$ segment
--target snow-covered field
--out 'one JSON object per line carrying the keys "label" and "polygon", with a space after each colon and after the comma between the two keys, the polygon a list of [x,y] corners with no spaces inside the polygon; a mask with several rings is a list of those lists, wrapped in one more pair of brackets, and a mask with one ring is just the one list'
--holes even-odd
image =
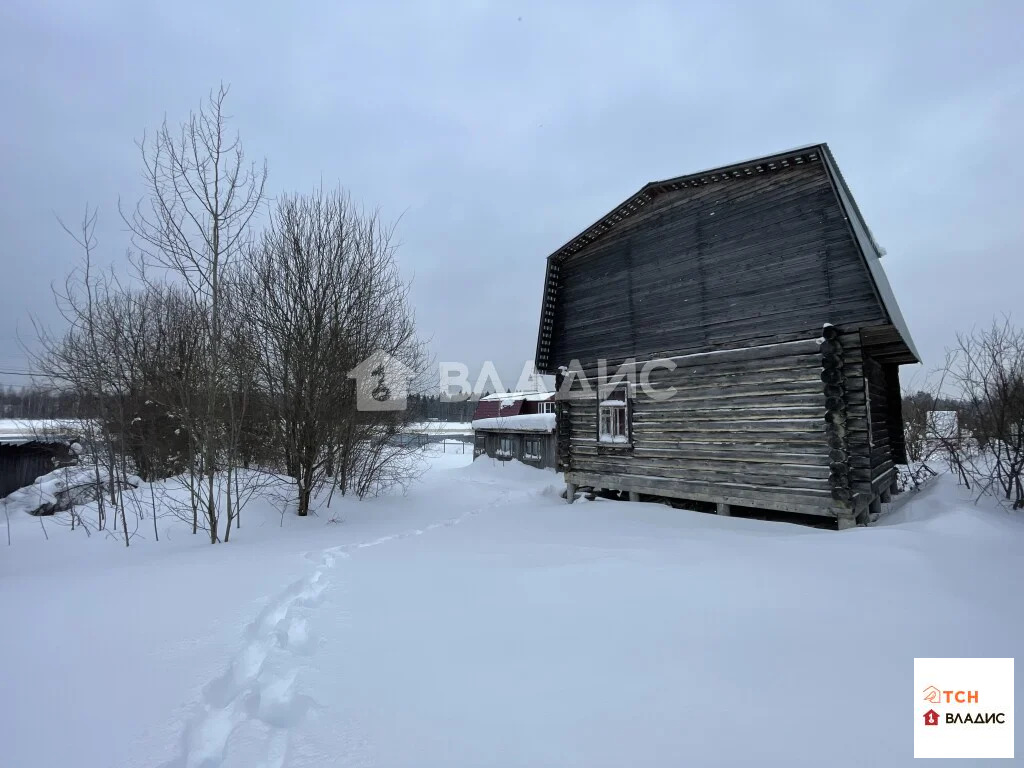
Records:
{"label": "snow-covered field", "polygon": [[658,505],[595,501],[565,505],[553,473],[447,453],[434,456],[432,469],[407,493],[360,503],[340,500],[314,518],[281,517],[268,505],[251,504],[230,544],[211,546],[167,518],[159,543],[139,537],[128,550],[116,539],[67,529],[26,515],[11,517],[12,545],[0,549],[0,766],[99,768],[214,766],[438,766],[899,765],[911,763],[914,656],[1016,656],[1024,647],[1024,522],[984,502],[974,507],[945,475],[873,527],[840,532],[681,511]]}

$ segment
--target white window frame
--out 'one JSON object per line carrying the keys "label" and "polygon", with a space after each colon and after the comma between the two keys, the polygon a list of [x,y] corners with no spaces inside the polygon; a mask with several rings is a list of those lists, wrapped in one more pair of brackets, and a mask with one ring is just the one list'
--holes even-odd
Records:
{"label": "white window frame", "polygon": [[[541,438],[537,437],[523,437],[523,460],[540,461],[543,457],[543,450]],[[537,449],[536,453],[530,451],[531,444],[535,444]]]}
{"label": "white window frame", "polygon": [[622,385],[607,393],[602,397],[599,393],[598,410],[598,442],[603,444],[621,446],[627,446],[632,444],[631,415],[628,393],[628,387]]}
{"label": "white window frame", "polygon": [[541,403],[541,413],[547,414],[550,413],[556,413],[556,403],[553,401],[545,401]]}
{"label": "white window frame", "polygon": [[[513,456],[513,450],[512,437],[507,435],[499,436],[499,446],[496,452],[497,457],[510,458]],[[508,447],[506,450],[506,443]]]}

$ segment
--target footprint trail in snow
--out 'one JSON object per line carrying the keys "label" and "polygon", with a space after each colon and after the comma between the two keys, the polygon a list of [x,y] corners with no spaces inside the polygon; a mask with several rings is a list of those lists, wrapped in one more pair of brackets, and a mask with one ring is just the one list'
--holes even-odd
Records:
{"label": "footprint trail in snow", "polygon": [[[328,574],[339,559],[350,558],[350,553],[392,541],[421,535],[438,528],[454,526],[483,510],[509,501],[505,491],[496,501],[486,507],[472,509],[458,516],[413,529],[361,542],[328,548],[312,558],[316,565],[309,575],[293,583],[267,605],[247,628],[245,644],[232,659],[224,672],[204,687],[199,710],[186,724],[179,757],[163,768],[220,768],[228,759],[234,735],[247,725],[260,725],[264,743],[259,749],[262,762],[254,764],[260,768],[284,768],[288,757],[290,730],[304,719],[310,710],[318,707],[314,700],[295,688],[300,671],[316,651],[310,621],[328,586]],[[267,663],[272,656],[274,664]]]}

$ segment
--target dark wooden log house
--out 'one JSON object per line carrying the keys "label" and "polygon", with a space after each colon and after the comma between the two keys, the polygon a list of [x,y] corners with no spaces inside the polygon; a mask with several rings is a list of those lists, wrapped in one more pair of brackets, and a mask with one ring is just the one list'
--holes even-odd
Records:
{"label": "dark wooden log house", "polygon": [[[722,515],[737,507],[827,516],[843,528],[869,520],[893,489],[897,463],[906,463],[898,368],[920,360],[882,267],[877,246],[826,144],[820,144],[648,185],[548,257],[536,356],[538,372],[556,375],[558,395],[558,460],[572,500],[575,487],[588,486],[638,498],[646,495],[713,503]],[[646,364],[657,398],[637,383]]]}

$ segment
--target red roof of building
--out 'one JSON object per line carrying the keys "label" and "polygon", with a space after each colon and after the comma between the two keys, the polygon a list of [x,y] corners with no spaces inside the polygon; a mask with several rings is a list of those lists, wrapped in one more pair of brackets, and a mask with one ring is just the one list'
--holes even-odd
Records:
{"label": "red roof of building", "polygon": [[516,399],[506,406],[501,405],[506,401],[495,399],[481,399],[478,403],[473,416],[473,420],[520,415],[524,403],[524,399]]}

